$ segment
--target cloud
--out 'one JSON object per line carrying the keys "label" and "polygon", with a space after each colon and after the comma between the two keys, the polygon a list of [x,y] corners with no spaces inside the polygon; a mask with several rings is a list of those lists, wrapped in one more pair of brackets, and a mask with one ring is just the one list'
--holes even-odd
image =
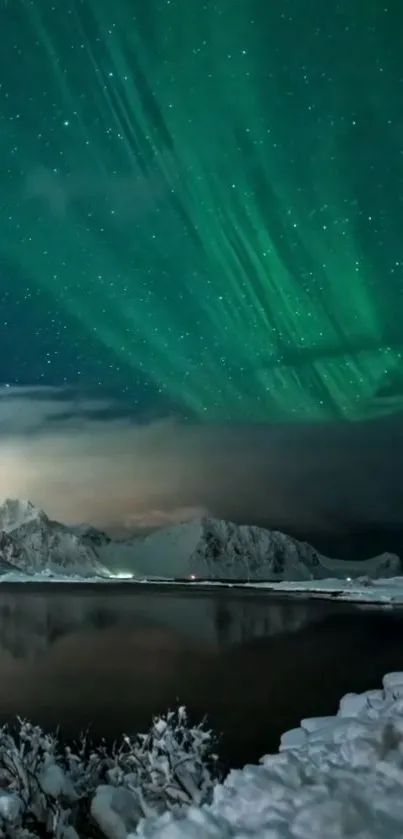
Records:
{"label": "cloud", "polygon": [[68,522],[89,521],[99,526],[123,528],[151,527],[179,520],[204,510],[239,521],[263,523],[293,530],[338,530],[352,523],[396,525],[402,520],[403,494],[400,465],[403,448],[403,425],[401,417],[357,425],[341,424],[331,425],[235,426],[184,424],[171,419],[139,423],[120,415],[115,404],[81,396],[67,390],[20,388],[0,389],[0,497],[28,498],[45,509],[50,516]]}

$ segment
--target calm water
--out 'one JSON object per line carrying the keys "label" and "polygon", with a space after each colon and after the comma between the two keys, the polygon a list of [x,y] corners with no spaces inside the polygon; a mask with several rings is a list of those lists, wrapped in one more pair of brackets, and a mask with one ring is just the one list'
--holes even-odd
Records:
{"label": "calm water", "polygon": [[120,587],[111,589],[64,587],[29,590],[0,588],[0,723],[20,714],[48,728],[59,726],[66,737],[73,738],[88,725],[94,737],[116,738],[124,731],[145,730],[153,714],[184,702],[197,719],[207,713],[214,727],[223,733],[221,749],[224,759],[234,765],[256,760],[264,753],[276,749],[281,732],[298,724],[302,716],[334,713],[339,697],[347,691],[377,687],[384,672],[403,668],[403,612],[367,610],[332,602],[276,600],[269,596],[223,590],[206,592],[188,591],[174,595],[166,590]]}

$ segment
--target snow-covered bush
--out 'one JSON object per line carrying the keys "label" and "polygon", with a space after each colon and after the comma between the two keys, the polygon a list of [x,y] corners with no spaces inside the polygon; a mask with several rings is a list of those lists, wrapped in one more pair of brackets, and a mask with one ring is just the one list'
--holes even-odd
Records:
{"label": "snow-covered bush", "polygon": [[153,812],[171,809],[174,805],[199,804],[207,800],[212,788],[212,779],[216,774],[217,758],[213,751],[212,732],[205,727],[204,722],[196,726],[189,727],[186,709],[182,706],[176,711],[170,711],[164,716],[154,719],[148,734],[134,737],[124,736],[122,746],[113,753],[114,766],[107,770],[108,783],[115,785],[124,785],[141,795],[143,808],[145,812],[151,807]]}
{"label": "snow-covered bush", "polygon": [[134,830],[140,819],[191,804],[199,804],[209,800],[215,782],[218,778],[217,759],[213,751],[215,739],[204,723],[194,726],[189,725],[185,707],[154,719],[148,734],[123,737],[121,744],[109,749],[104,745],[92,749],[86,737],[82,737],[76,750],[61,744],[57,736],[45,734],[41,728],[20,719],[14,728],[0,727],[0,839],[27,839],[31,837],[48,835],[61,839],[77,839],[77,834],[88,834],[91,821],[109,839],[123,839]]}
{"label": "snow-covered bush", "polygon": [[55,836],[60,836],[62,829],[67,823],[67,819],[71,805],[77,798],[74,789],[57,761],[57,738],[52,735],[47,735],[38,727],[19,719],[19,729],[14,733],[5,726],[0,729],[0,831],[3,836],[20,836],[22,827],[27,831],[26,835],[36,835],[40,825],[42,830]]}

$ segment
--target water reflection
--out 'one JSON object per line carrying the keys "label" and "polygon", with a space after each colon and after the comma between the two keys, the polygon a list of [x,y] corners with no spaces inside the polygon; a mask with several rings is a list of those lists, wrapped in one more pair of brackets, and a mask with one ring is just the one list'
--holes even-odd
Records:
{"label": "water reflection", "polygon": [[384,671],[403,668],[403,619],[400,613],[364,612],[335,603],[275,601],[271,598],[237,593],[187,594],[183,596],[154,592],[99,593],[99,589],[85,594],[75,589],[58,592],[47,587],[39,593],[0,592],[0,723],[19,714],[50,728],[59,727],[71,739],[89,725],[94,737],[116,738],[123,732],[147,728],[151,716],[181,701],[199,718],[207,712],[215,727],[224,732],[223,749],[226,758],[234,764],[257,759],[262,753],[276,748],[281,731],[298,723],[302,716],[333,713],[340,695],[349,690],[362,690],[378,685]]}
{"label": "water reflection", "polygon": [[159,628],[196,645],[218,645],[235,643],[297,630],[320,619],[327,613],[327,606],[317,602],[267,600],[267,596],[228,589],[198,593],[194,590],[176,594],[166,588],[155,589],[152,593],[144,587],[123,587],[121,592],[115,587],[99,593],[99,587],[84,590],[75,587],[51,589],[47,586],[40,591],[0,590],[0,644],[16,657],[35,658],[59,638],[71,633],[105,629],[118,626],[126,628],[141,627]]}

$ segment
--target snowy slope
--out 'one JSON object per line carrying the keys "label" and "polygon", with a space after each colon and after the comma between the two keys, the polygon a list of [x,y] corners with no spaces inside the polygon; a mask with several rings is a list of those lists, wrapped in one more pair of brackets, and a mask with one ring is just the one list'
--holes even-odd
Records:
{"label": "snowy slope", "polygon": [[383,689],[368,691],[360,695],[348,694],[342,699],[336,716],[302,720],[300,727],[283,735],[279,754],[263,757],[261,765],[230,772],[223,785],[216,785],[212,804],[199,808],[193,807],[179,814],[168,813],[156,820],[149,819],[140,824],[136,835],[145,839],[262,839],[381,839],[401,839],[403,832],[402,786],[403,782],[403,673],[389,673],[383,677]]}
{"label": "snowy slope", "polygon": [[193,575],[207,579],[287,581],[307,581],[312,579],[356,577],[366,575],[372,578],[396,576],[402,572],[399,557],[387,554],[362,562],[348,563],[343,560],[332,560],[322,556],[311,545],[296,540],[282,533],[253,526],[240,526],[233,523],[204,516],[155,531],[142,539],[138,538],[119,543],[112,542],[100,549],[101,560],[109,567],[132,570],[141,575],[183,578]]}
{"label": "snowy slope", "polygon": [[[80,574],[81,577],[108,576],[108,572],[99,560],[95,548],[85,540],[61,524],[49,520],[43,511],[38,509],[28,501],[19,501],[7,499],[0,506],[0,574],[6,572],[10,566],[28,574],[35,574],[47,571],[68,575]],[[4,572],[1,568],[4,564]]]}

